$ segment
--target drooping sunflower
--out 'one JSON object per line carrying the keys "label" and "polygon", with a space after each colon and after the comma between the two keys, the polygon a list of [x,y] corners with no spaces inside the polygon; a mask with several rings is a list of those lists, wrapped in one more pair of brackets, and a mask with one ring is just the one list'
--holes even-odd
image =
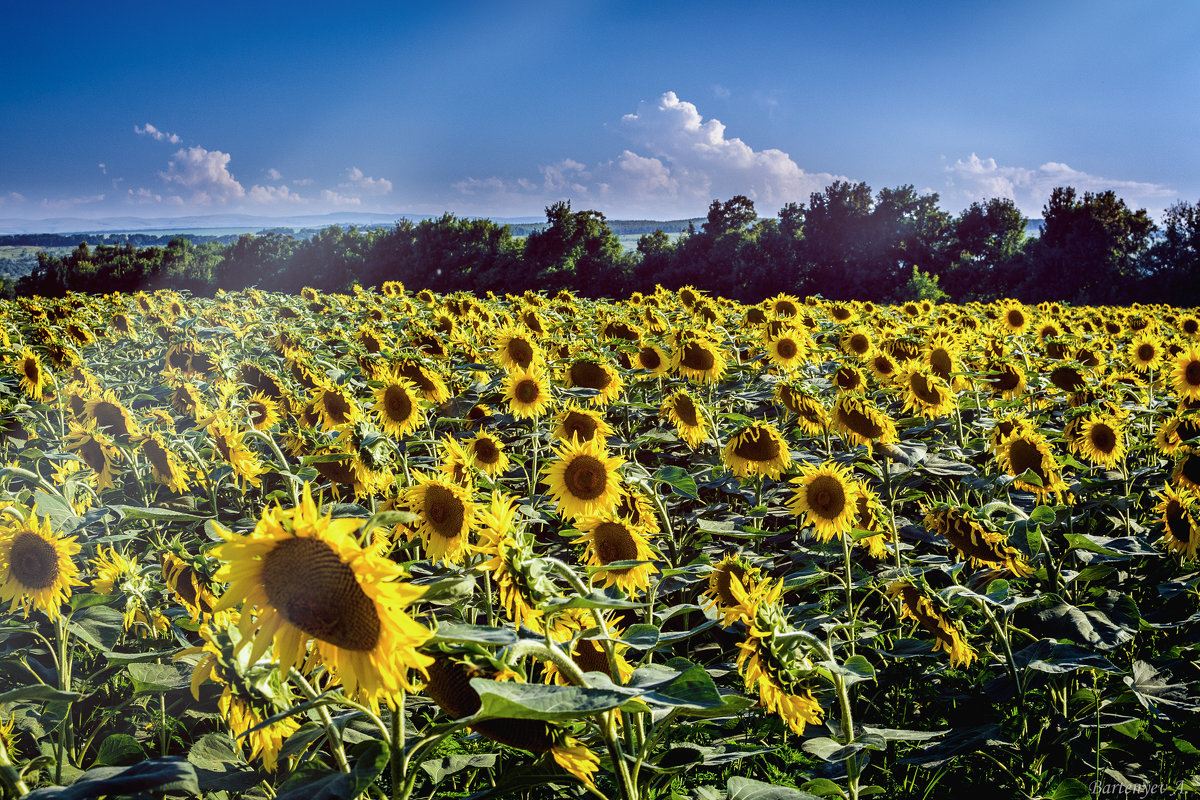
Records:
{"label": "drooping sunflower", "polygon": [[648,377],[660,376],[666,373],[671,367],[671,360],[663,348],[653,343],[643,343],[637,354],[633,356],[632,365],[634,369],[648,372]]}
{"label": "drooping sunflower", "polygon": [[273,656],[284,671],[312,664],[310,645],[314,647],[323,665],[344,685],[348,694],[361,696],[373,704],[413,687],[406,673],[410,668],[423,672],[433,660],[417,651],[432,635],[406,613],[405,608],[421,597],[425,589],[403,581],[404,571],[381,555],[382,542],[363,549],[352,536],[364,520],[322,515],[313,499],[310,485],[304,484],[300,506],[285,510],[279,506],[265,509],[253,532],[244,536],[222,531],[225,542],[213,550],[222,565],[214,578],[230,584],[214,610],[220,612],[243,603],[239,626],[243,646],[250,645],[250,662],[255,662],[273,645]]}
{"label": "drooping sunflower", "polygon": [[123,459],[120,451],[108,436],[97,429],[94,422],[90,421],[82,425],[72,422],[64,442],[65,449],[76,453],[85,464],[95,472],[98,490],[115,488],[114,477],[114,465]]}
{"label": "drooping sunflower", "polygon": [[29,398],[39,402],[43,400],[45,390],[51,383],[51,379],[40,359],[30,348],[26,348],[21,351],[16,367],[16,372],[19,377],[22,389]]}
{"label": "drooping sunflower", "polygon": [[172,492],[182,493],[187,491],[189,487],[189,472],[179,459],[164,443],[160,434],[155,432],[141,440],[140,447],[150,464],[153,477],[157,482],[168,487]]}
{"label": "drooping sunflower", "polygon": [[478,526],[478,507],[467,490],[453,481],[414,472],[415,484],[404,492],[404,501],[409,510],[418,515],[418,519],[410,524],[410,529],[422,538],[427,555],[432,559],[439,559],[447,563],[457,563],[468,553],[470,532]]}
{"label": "drooping sunflower", "polygon": [[558,414],[552,435],[556,440],[567,441],[577,439],[582,442],[591,441],[598,438],[601,442],[605,442],[612,433],[612,429],[601,412],[581,408],[571,403]]}
{"label": "drooping sunflower", "polygon": [[576,359],[566,368],[565,379],[568,388],[585,388],[595,390],[599,393],[591,398],[589,402],[598,407],[608,406],[623,390],[624,383],[620,376],[606,360],[595,356],[585,356]]}
{"label": "drooping sunflower", "polygon": [[867,387],[866,379],[860,368],[850,365],[844,365],[837,369],[831,377],[831,382],[841,393],[860,393],[866,391]]}
{"label": "drooping sunflower", "polygon": [[819,398],[797,383],[781,382],[776,387],[775,396],[778,402],[788,411],[796,416],[796,423],[802,432],[810,436],[821,436],[829,426],[828,413]]}
{"label": "drooping sunflower", "polygon": [[52,530],[49,517],[39,518],[35,507],[25,510],[20,520],[9,514],[0,515],[0,603],[9,602],[9,614],[14,613],[19,605],[27,618],[31,609],[40,610],[53,621],[61,615],[61,608],[71,598],[73,587],[86,585],[79,578],[79,570],[72,557],[82,550],[75,537],[61,537]]}
{"label": "drooping sunflower", "polygon": [[970,513],[966,508],[945,504],[936,504],[929,508],[923,522],[925,528],[946,538],[959,554],[973,566],[1007,570],[1018,577],[1026,577],[1034,573],[1019,550],[1007,544],[1004,535],[993,529],[987,521]]}
{"label": "drooping sunflower", "polygon": [[241,430],[231,421],[217,417],[208,426],[207,431],[212,440],[214,447],[224,461],[230,465],[239,484],[244,483],[257,487],[261,485],[261,476],[269,471],[262,463],[257,456],[244,442],[246,432]]}
{"label": "drooping sunflower", "polygon": [[554,595],[555,587],[545,572],[530,569],[536,557],[533,534],[519,523],[516,499],[493,489],[489,504],[481,509],[479,519],[478,544],[472,548],[488,558],[474,568],[489,573],[500,601],[500,606],[506,610],[511,620],[539,633],[544,631],[544,620],[542,612],[536,609],[538,604]]}
{"label": "drooping sunflower", "polygon": [[423,399],[436,406],[446,402],[451,396],[450,391],[441,375],[435,370],[425,366],[419,361],[413,358],[402,358],[395,362],[393,370],[397,376],[408,380],[417,387]]}
{"label": "drooping sunflower", "polygon": [[682,376],[696,383],[713,383],[720,380],[727,367],[727,360],[720,347],[710,340],[693,334],[682,339],[675,350],[672,359],[672,368]]}
{"label": "drooping sunflower", "polygon": [[865,397],[849,393],[840,393],[834,403],[832,413],[831,425],[850,445],[865,445],[869,448],[875,443],[884,444],[895,443],[898,439],[895,423],[873,403]]}
{"label": "drooping sunflower", "polygon": [[1075,443],[1081,455],[1092,463],[1109,468],[1114,468],[1125,456],[1126,451],[1124,427],[1118,418],[1111,414],[1090,414],[1082,422],[1079,429],[1079,435]]}
{"label": "drooping sunflower", "polygon": [[[999,445],[997,456],[1001,466],[1008,474],[1016,479],[1013,483],[1017,488],[1031,492],[1042,498],[1050,494],[1060,495],[1068,489],[1062,479],[1060,467],[1051,450],[1050,444],[1041,433],[1031,429],[1015,429],[1012,433],[1002,439]],[[1032,483],[1024,478],[1028,474],[1036,481]]]}
{"label": "drooping sunflower", "polygon": [[385,375],[382,384],[374,393],[376,402],[372,410],[382,430],[396,437],[402,437],[410,433],[423,422],[425,417],[418,389],[410,380],[394,375]]}
{"label": "drooping sunflower", "polygon": [[544,372],[540,367],[536,366],[530,369],[511,371],[504,381],[504,395],[514,416],[529,419],[535,419],[545,413],[551,402],[550,386]]}
{"label": "drooping sunflower", "polygon": [[744,590],[753,590],[761,579],[761,570],[740,554],[729,553],[713,566],[703,596],[708,598],[705,608],[715,607],[722,616],[722,625],[727,627],[750,611],[741,605],[731,586],[735,579]]}
{"label": "drooping sunflower", "polygon": [[[877,493],[864,481],[855,481],[856,496],[855,507],[855,515],[852,527],[855,533],[857,545],[867,550],[870,557],[880,561],[888,555],[887,547],[889,540],[889,515]],[[859,536],[858,531],[867,532],[871,535]]]}
{"label": "drooping sunflower", "polygon": [[956,406],[956,399],[949,382],[935,375],[928,366],[916,366],[914,361],[910,368],[901,372],[897,377],[897,384],[903,389],[904,409],[917,413],[931,420],[950,414]]}
{"label": "drooping sunflower", "polygon": [[813,527],[819,541],[826,542],[849,533],[853,526],[857,512],[857,482],[851,477],[848,468],[838,466],[830,461],[817,467],[805,463],[801,465],[800,475],[791,481],[796,487],[788,505],[793,513],[804,518],[804,523]]}
{"label": "drooping sunflower", "polygon": [[609,456],[603,444],[594,439],[587,442],[572,441],[563,443],[555,449],[555,458],[544,467],[544,482],[548,485],[550,496],[555,500],[559,514],[569,520],[582,516],[591,516],[611,511],[619,500],[622,488],[619,471],[625,460],[617,456]]}
{"label": "drooping sunflower", "polygon": [[[608,512],[597,515],[581,517],[575,520],[575,527],[582,535],[572,541],[576,544],[584,544],[586,548],[585,555],[587,567],[601,568],[596,574],[606,588],[615,585],[632,597],[648,590],[651,575],[659,570],[653,565],[654,555],[647,542],[639,531],[627,520]],[[610,564],[633,561],[644,562],[633,566],[608,567]]]}
{"label": "drooping sunflower", "polygon": [[1195,492],[1200,492],[1200,448],[1190,445],[1180,448],[1180,454],[1171,472],[1171,480],[1182,487],[1191,489]]}
{"label": "drooping sunflower", "polygon": [[739,478],[746,478],[755,475],[761,475],[777,479],[782,471],[788,467],[792,461],[787,445],[773,425],[763,422],[755,422],[747,425],[730,437],[723,451],[723,459],[728,469]]}
{"label": "drooping sunflower", "polygon": [[867,368],[879,383],[885,385],[890,384],[894,379],[899,368],[894,356],[882,350],[876,350],[869,354],[866,359]]}
{"label": "drooping sunflower", "polygon": [[170,551],[162,553],[161,564],[161,573],[163,581],[174,597],[184,606],[193,622],[198,622],[211,615],[218,601],[213,592],[212,579],[196,568],[195,564]]}
{"label": "drooping sunflower", "polygon": [[1176,357],[1171,374],[1172,385],[1178,397],[1189,401],[1200,400],[1200,346],[1193,344],[1183,351]]}
{"label": "drooping sunflower", "polygon": [[1166,548],[1181,555],[1186,559],[1194,561],[1200,548],[1200,505],[1194,492],[1188,488],[1177,489],[1167,484],[1158,496],[1160,501],[1154,510],[1159,514],[1164,526],[1164,532],[1161,541]]}
{"label": "drooping sunflower", "polygon": [[887,596],[900,598],[901,604],[901,618],[912,619],[935,637],[933,650],[947,652],[952,666],[967,666],[978,657],[967,641],[965,630],[961,622],[950,617],[949,610],[927,593],[912,583],[898,579],[887,588]]}
{"label": "drooping sunflower", "polygon": [[990,366],[984,376],[984,383],[992,394],[1006,399],[1010,399],[1024,394],[1027,383],[1026,375],[1019,365],[1011,362],[996,362]]}
{"label": "drooping sunflower", "polygon": [[677,434],[690,448],[694,449],[708,437],[710,426],[709,419],[703,408],[687,391],[682,390],[664,399],[659,415],[665,417],[673,424]]}
{"label": "drooping sunflower", "polygon": [[634,486],[627,486],[623,489],[621,497],[612,513],[617,517],[626,521],[646,537],[654,537],[661,532],[657,513],[651,501],[642,490]]}
{"label": "drooping sunflower", "polygon": [[322,429],[326,431],[333,430],[348,425],[352,425],[360,418],[361,414],[352,394],[347,388],[338,386],[324,385],[313,390],[312,397],[314,408],[319,418]]}

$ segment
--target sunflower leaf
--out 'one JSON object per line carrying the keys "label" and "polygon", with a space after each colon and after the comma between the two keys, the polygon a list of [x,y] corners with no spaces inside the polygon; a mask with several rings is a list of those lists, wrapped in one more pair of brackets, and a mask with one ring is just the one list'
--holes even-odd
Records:
{"label": "sunflower leaf", "polygon": [[138,507],[123,505],[110,505],[106,507],[118,516],[118,523],[127,520],[145,520],[161,522],[192,522],[207,521],[212,519],[211,515],[197,515],[169,509]]}
{"label": "sunflower leaf", "polygon": [[619,707],[637,698],[640,692],[616,687],[600,689],[581,687],[499,682],[488,679],[474,678],[469,683],[480,694],[481,706],[478,712],[470,719],[471,723],[494,718],[513,718],[549,721],[568,721],[580,719]]}

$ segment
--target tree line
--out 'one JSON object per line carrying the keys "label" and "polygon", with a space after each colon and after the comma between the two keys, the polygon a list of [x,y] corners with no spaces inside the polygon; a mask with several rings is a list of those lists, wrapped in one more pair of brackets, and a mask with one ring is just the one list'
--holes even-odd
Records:
{"label": "tree line", "polygon": [[507,293],[570,289],[585,297],[624,297],[633,292],[687,285],[750,303],[781,293],[888,302],[919,298],[963,301],[1013,297],[1029,302],[1056,300],[1085,304],[1167,302],[1181,306],[1200,305],[1200,204],[1175,203],[1158,225],[1143,209],[1133,210],[1111,191],[1078,193],[1073,187],[1055,187],[1043,210],[1040,235],[1027,235],[1028,221],[1011,200],[996,198],[973,204],[956,217],[940,208],[937,193],[921,194],[908,185],[873,192],[867,184],[836,181],[804,203],[787,203],[774,218],[760,218],[751,200],[743,196],[713,201],[703,222],[675,238],[660,230],[641,236],[634,251],[625,250],[602,212],[572,209],[569,200],[546,208],[546,223],[522,237],[492,220],[454,216],[401,221],[391,228],[328,227],[305,239],[279,232],[241,235],[231,242],[198,243],[178,236],[163,246],[138,247],[134,243],[81,245],[63,257],[39,252],[37,269],[2,289],[9,295],[58,296],[68,291],[95,292],[176,289],[201,294],[246,288],[295,292],[306,286],[332,292],[397,280],[414,289]]}

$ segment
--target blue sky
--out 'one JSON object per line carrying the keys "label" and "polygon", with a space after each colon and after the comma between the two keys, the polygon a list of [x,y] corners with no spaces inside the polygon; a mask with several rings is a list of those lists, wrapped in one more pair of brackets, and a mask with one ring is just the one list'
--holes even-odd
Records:
{"label": "blue sky", "polygon": [[617,219],[703,216],[710,201],[745,193],[765,217],[838,179],[867,182],[874,190],[905,184],[940,195],[942,207],[956,214],[977,198],[1008,197],[1036,217],[1054,185],[1110,190],[1157,215],[1174,201],[1200,202],[1200,2],[831,3],[589,2],[505,3],[9,3],[0,58],[0,219],[245,213],[287,215],[350,211],[535,217],[559,198]]}

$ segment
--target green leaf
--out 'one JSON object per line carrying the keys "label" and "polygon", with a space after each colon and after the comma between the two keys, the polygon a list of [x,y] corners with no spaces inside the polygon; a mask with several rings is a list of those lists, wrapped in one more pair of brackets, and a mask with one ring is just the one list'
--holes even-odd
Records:
{"label": "green leaf", "polygon": [[734,776],[730,778],[727,785],[728,796],[727,800],[821,800],[818,796],[808,792],[786,787],[781,787],[747,778]]}
{"label": "green leaf", "polygon": [[80,611],[93,606],[106,604],[115,599],[119,595],[107,595],[89,594],[73,594],[69,601],[68,605],[72,612]]}
{"label": "green leaf", "polygon": [[1089,790],[1088,786],[1078,779],[1072,778],[1066,778],[1057,784],[1052,792],[1049,796],[1049,800],[1092,800],[1093,796]]}
{"label": "green leaf", "polygon": [[79,692],[65,691],[43,684],[31,684],[0,693],[0,705],[24,701],[42,701],[71,702],[82,696]]}
{"label": "green leaf", "polygon": [[547,721],[572,721],[619,707],[637,696],[635,691],[614,689],[593,689],[582,687],[515,683],[476,678],[469,683],[480,694],[481,708],[471,719],[508,718],[533,719]]}
{"label": "green leaf", "polygon": [[367,789],[388,766],[390,761],[390,749],[388,743],[379,739],[369,739],[353,746],[348,755],[354,758],[350,774],[353,796],[357,797],[365,793]]}
{"label": "green leaf", "polygon": [[33,494],[33,500],[39,515],[49,517],[52,524],[56,529],[65,527],[76,514],[63,498],[53,495],[41,490],[35,490]]}
{"label": "green leaf", "polygon": [[835,797],[844,797],[847,795],[840,786],[829,779],[823,778],[819,778],[808,781],[800,786],[801,790],[822,798]]}
{"label": "green leaf", "polygon": [[476,579],[473,573],[457,573],[428,584],[425,592],[420,600],[441,605],[453,605],[464,601],[472,596],[476,587]]}
{"label": "green leaf", "polygon": [[1034,613],[1029,628],[1035,633],[1057,639],[1064,638],[1102,650],[1111,650],[1132,640],[1139,626],[1140,615],[1132,599],[1115,591],[1110,590],[1090,606],[1077,607],[1060,600]]}
{"label": "green leaf", "polygon": [[191,678],[190,671],[185,667],[167,664],[145,663],[130,663],[126,669],[133,681],[135,694],[164,692],[190,687]]}
{"label": "green leaf", "polygon": [[950,729],[935,731],[922,731],[899,729],[892,729],[863,726],[863,731],[883,738],[888,741],[923,741],[942,736],[950,732]]}
{"label": "green leaf", "polygon": [[376,513],[368,519],[359,532],[358,536],[363,537],[374,528],[380,526],[392,527],[401,524],[407,524],[419,519],[419,515],[409,511],[399,510],[389,510]]}
{"label": "green leaf", "polygon": [[517,635],[509,628],[441,622],[438,626],[432,638],[431,642],[462,642],[498,646],[508,646],[517,643]]}
{"label": "green leaf", "polygon": [[1033,525],[1051,525],[1055,523],[1056,519],[1056,514],[1052,507],[1042,505],[1037,505],[1030,514],[1028,522]]}
{"label": "green leaf", "polygon": [[102,651],[112,650],[124,631],[124,618],[121,613],[110,607],[101,605],[89,607],[74,615],[68,626],[71,633],[84,642]]}
{"label": "green leaf", "polygon": [[78,781],[67,787],[48,787],[36,790],[24,796],[25,800],[90,800],[103,796],[123,797],[150,794],[162,794],[171,793],[198,796],[200,791],[195,771],[191,764],[179,757],[165,757],[145,760],[124,769],[116,767],[101,767],[85,772]]}
{"label": "green leaf", "polygon": [[190,749],[187,756],[187,760],[196,767],[215,772],[224,772],[231,766],[242,763],[243,759],[233,740],[226,733],[209,733],[201,737]]}
{"label": "green leaf", "polygon": [[1200,756],[1200,749],[1198,749],[1189,742],[1177,737],[1172,738],[1173,743],[1178,751],[1189,755]]}
{"label": "green leaf", "polygon": [[111,766],[126,765],[140,761],[145,758],[145,752],[135,738],[127,734],[116,733],[106,737],[101,744],[93,766]]}
{"label": "green leaf", "polygon": [[437,783],[447,776],[466,769],[489,769],[495,766],[497,756],[493,754],[477,754],[475,755],[457,755],[422,762],[420,766],[430,777],[433,782]]}
{"label": "green leaf", "polygon": [[123,505],[111,505],[107,507],[118,516],[119,521],[128,520],[146,520],[162,522],[198,522],[212,519],[212,515],[200,515],[167,509],[157,508],[138,507]]}
{"label": "green leaf", "polygon": [[635,649],[643,650],[652,648],[659,643],[660,631],[656,626],[645,624],[636,624],[629,627],[620,641]]}
{"label": "green leaf", "polygon": [[653,476],[655,480],[668,484],[675,493],[687,498],[695,500],[699,499],[697,484],[691,474],[681,467],[670,465],[658,468]]}

